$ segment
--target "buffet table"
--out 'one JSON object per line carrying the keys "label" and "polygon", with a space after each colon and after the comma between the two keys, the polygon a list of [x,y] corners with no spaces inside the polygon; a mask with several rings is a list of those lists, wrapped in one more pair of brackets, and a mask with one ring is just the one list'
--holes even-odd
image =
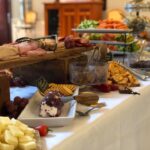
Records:
{"label": "buffet table", "polygon": [[72,123],[67,126],[63,127],[56,128],[52,128],[53,132],[50,132],[48,136],[42,139],[42,144],[44,145],[43,150],[84,150],[82,149],[91,150],[133,150],[150,150],[150,141],[149,143],[150,135],[150,104],[149,95],[150,81],[144,82],[142,81],[140,87],[134,88],[134,90],[140,92],[140,95],[130,95],[126,94],[122,95],[117,92],[112,92],[104,94],[105,93],[99,93],[101,102],[105,102],[107,106],[98,110],[94,110],[94,111],[90,113],[90,116],[84,117],[76,116]]}

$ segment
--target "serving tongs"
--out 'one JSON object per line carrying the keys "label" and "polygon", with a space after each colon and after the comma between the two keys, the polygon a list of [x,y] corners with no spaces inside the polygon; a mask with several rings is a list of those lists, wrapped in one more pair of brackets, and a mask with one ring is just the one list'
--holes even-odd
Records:
{"label": "serving tongs", "polygon": [[[24,37],[16,39],[15,43],[16,42],[17,43],[28,42],[32,42],[33,41],[38,42],[39,47],[49,51],[55,51],[57,48],[58,39],[57,35],[47,35],[49,36],[40,37],[36,38]],[[46,44],[48,43],[43,40],[47,40],[45,39],[54,39],[55,40],[55,44],[52,45],[48,44]]]}
{"label": "serving tongs", "polygon": [[127,70],[138,78],[145,81],[149,78],[149,76],[142,74],[138,72],[127,66],[120,62],[117,62],[118,64]]}

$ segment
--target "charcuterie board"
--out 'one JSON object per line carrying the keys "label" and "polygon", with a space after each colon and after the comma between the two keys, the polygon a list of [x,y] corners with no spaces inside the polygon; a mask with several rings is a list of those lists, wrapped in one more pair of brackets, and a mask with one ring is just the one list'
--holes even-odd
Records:
{"label": "charcuterie board", "polygon": [[86,48],[88,47],[76,47],[78,48],[64,49],[56,50],[55,52],[51,51],[52,52],[48,52],[44,55],[40,56],[30,56],[22,57],[18,57],[14,59],[2,61],[0,61],[0,69],[14,68],[27,65],[36,63],[48,60],[51,60],[64,57],[70,56],[78,54],[82,54],[81,53],[86,51],[90,51],[91,49],[90,47]]}

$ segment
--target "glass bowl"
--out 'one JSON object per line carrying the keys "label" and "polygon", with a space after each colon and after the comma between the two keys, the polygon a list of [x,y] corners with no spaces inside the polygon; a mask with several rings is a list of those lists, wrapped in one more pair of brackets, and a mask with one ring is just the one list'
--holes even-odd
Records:
{"label": "glass bowl", "polygon": [[70,80],[73,84],[80,85],[94,85],[104,83],[107,81],[108,65],[108,63],[106,62],[101,62],[94,64],[88,64],[85,62],[75,62],[71,64],[70,65],[69,69],[70,75]]}

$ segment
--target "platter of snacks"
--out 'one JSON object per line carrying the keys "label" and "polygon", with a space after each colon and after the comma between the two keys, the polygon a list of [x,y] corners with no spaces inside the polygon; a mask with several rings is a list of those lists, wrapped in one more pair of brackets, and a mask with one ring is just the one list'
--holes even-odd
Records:
{"label": "platter of snacks", "polygon": [[108,76],[108,81],[112,83],[114,83],[118,85],[133,87],[141,85],[140,84],[137,78],[128,70],[122,66],[118,63],[114,61],[110,61],[109,63]]}
{"label": "platter of snacks", "polygon": [[[50,87],[44,94],[44,96],[42,96],[40,92],[37,92],[30,100],[28,104],[22,112],[18,118],[21,121],[27,124],[32,127],[38,126],[41,124],[45,124],[50,127],[64,126],[68,124],[74,119],[76,111],[76,105],[77,105],[76,101],[72,99],[67,102],[63,102],[61,98],[62,96],[59,91],[55,90],[54,91],[54,87],[52,88]],[[65,87],[65,90],[64,90],[61,85],[60,91],[65,94],[63,96],[69,95],[70,94],[65,91],[67,91]],[[77,95],[78,90],[75,90],[73,94],[72,92],[73,95]]]}
{"label": "platter of snacks", "polygon": [[59,91],[61,95],[66,96],[72,96],[75,91],[77,87],[76,85],[72,84],[60,84],[50,83],[48,87],[44,92],[44,93],[41,94],[44,95],[45,95],[52,91]]}

